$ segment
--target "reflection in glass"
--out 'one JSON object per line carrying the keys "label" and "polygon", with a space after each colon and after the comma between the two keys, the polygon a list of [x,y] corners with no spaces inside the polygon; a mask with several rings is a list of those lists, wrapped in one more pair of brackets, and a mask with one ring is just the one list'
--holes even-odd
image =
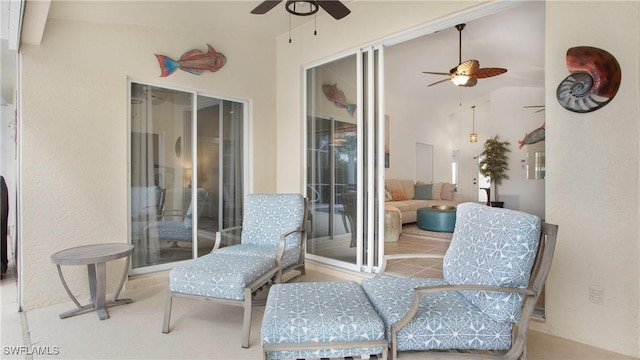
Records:
{"label": "reflection in glass", "polygon": [[527,179],[534,180],[541,180],[545,179],[546,167],[545,150],[544,143],[537,143],[539,144],[527,145]]}
{"label": "reflection in glass", "polygon": [[307,161],[306,178],[310,212],[309,216],[307,253],[355,264],[357,247],[356,240],[357,216],[353,210],[348,213],[344,205],[351,194],[357,191],[357,159],[358,137],[356,121],[342,104],[334,101],[338,96],[327,96],[322,89],[322,85],[333,85],[342,92],[341,98],[355,99],[356,81],[356,60],[355,55],[311,69],[307,71]]}
{"label": "reflection in glass", "polygon": [[243,170],[243,104],[204,96],[197,96],[196,115],[193,110],[196,97],[193,93],[135,83],[131,83],[131,188],[130,192],[131,230],[131,241],[135,248],[131,265],[135,269],[194,258],[194,247],[198,256],[208,252],[213,247],[212,236],[196,238],[197,229],[212,233],[224,226],[239,224],[242,216]]}

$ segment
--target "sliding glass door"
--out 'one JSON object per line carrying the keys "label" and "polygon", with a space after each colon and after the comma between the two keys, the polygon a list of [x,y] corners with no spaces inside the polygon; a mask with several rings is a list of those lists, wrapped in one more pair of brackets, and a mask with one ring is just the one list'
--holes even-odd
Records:
{"label": "sliding glass door", "polygon": [[[207,254],[213,247],[213,233],[218,230],[242,224],[242,201],[245,188],[244,178],[245,156],[245,103],[226,100],[195,93],[131,82],[130,143],[130,239],[135,248],[132,263],[132,269],[165,268],[173,265],[161,266]],[[198,236],[199,231],[206,236]]]}
{"label": "sliding glass door", "polygon": [[305,134],[306,190],[310,205],[307,252],[310,258],[346,268],[369,271],[377,264],[380,244],[380,204],[378,200],[380,169],[384,169],[383,154],[378,139],[384,135],[379,125],[377,93],[379,78],[376,72],[378,68],[378,50],[369,49],[306,69]]}

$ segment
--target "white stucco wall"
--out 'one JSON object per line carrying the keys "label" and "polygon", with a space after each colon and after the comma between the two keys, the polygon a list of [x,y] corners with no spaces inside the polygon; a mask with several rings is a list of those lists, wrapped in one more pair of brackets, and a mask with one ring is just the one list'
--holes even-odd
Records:
{"label": "white stucco wall", "polygon": [[[560,225],[558,242],[553,265],[547,285],[547,301],[548,321],[539,327],[553,334],[634,356],[640,356],[639,279],[639,141],[640,55],[638,45],[640,41],[640,2],[581,2],[578,8],[573,2],[547,2],[546,21],[546,79],[547,155],[546,206],[547,221]],[[568,75],[565,60],[566,50],[575,46],[591,46],[603,49],[615,56],[622,69],[622,82],[614,101],[595,112],[580,114],[567,111],[558,104],[555,95],[556,86]],[[604,291],[604,304],[589,303],[589,289],[591,285],[602,287]]]}
{"label": "white stucco wall", "polygon": [[[547,320],[543,323],[534,323],[533,328],[562,337],[632,356],[640,356],[639,329],[639,216],[639,157],[638,124],[640,113],[638,102],[639,84],[640,2],[570,2],[547,2],[546,19],[546,72],[545,91],[547,128],[547,171],[545,208],[546,220],[560,225],[558,244],[553,267],[547,285]],[[302,172],[302,127],[300,105],[301,67],[329,56],[367,44],[421,24],[442,21],[469,7],[469,2],[411,2],[411,11],[392,2],[350,2],[352,13],[335,26],[332,19],[318,18],[319,36],[311,37],[312,27],[304,27],[294,32],[292,45],[284,35],[277,42],[277,65],[278,137],[290,140],[278,144],[278,159],[289,159],[278,163],[278,191],[300,191]],[[555,99],[555,88],[566,75],[565,54],[568,47],[588,45],[602,48],[614,54],[622,66],[623,82],[617,97],[604,108],[590,114],[574,114],[560,107]],[[602,286],[605,292],[604,305],[589,303],[589,285]]]}
{"label": "white stucco wall", "polygon": [[[253,191],[275,191],[275,73],[264,69],[275,69],[275,43],[271,41],[222,32],[212,33],[55,20],[49,20],[41,46],[22,45],[22,83],[23,97],[20,135],[22,163],[22,257],[23,305],[26,310],[68,299],[50,259],[51,254],[65,248],[92,243],[128,242],[127,220],[127,142],[130,135],[127,129],[127,77],[169,86],[202,91],[212,95],[250,100],[251,158]],[[159,78],[160,71],[154,52],[177,59],[187,50],[194,48],[205,50],[208,43],[227,56],[227,63],[219,72],[194,75],[178,70],[171,77]],[[88,293],[86,267],[63,267],[72,290],[83,299]],[[108,265],[109,284],[112,291],[123,263],[113,262]]]}

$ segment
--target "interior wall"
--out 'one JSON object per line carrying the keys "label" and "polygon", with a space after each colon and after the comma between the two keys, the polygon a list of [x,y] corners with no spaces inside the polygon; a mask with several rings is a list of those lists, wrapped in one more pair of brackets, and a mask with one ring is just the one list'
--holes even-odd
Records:
{"label": "interior wall", "polygon": [[451,131],[445,121],[439,121],[446,113],[442,109],[426,108],[420,104],[419,100],[403,94],[400,89],[385,89],[385,99],[386,113],[389,117],[389,138],[390,166],[385,171],[385,177],[391,179],[414,179],[415,142],[433,145],[433,182],[451,182],[451,155],[452,145],[450,137]]}
{"label": "interior wall", "polygon": [[[628,45],[640,43],[640,32],[638,23],[640,2],[588,2],[576,7],[574,2],[547,2],[545,50],[546,68],[545,95],[547,126],[547,178],[545,182],[545,212],[547,221],[560,225],[558,245],[547,287],[547,321],[532,325],[535,329],[573,340],[632,356],[639,356],[639,249],[639,171],[638,144],[639,55],[635,46]],[[319,35],[312,38],[312,24],[294,31],[292,45],[285,34],[277,40],[277,67],[278,137],[292,140],[278,143],[278,158],[290,160],[278,163],[278,191],[300,191],[301,183],[302,169],[302,130],[300,104],[301,66],[426,23],[441,21],[463,11],[471,3],[453,2],[411,2],[412,12],[388,2],[350,2],[352,13],[337,25],[332,19],[318,18]],[[615,54],[623,69],[623,84],[615,100],[601,110],[588,114],[573,114],[559,106],[555,98],[556,85],[567,75],[565,56],[567,48],[587,44],[601,47]],[[599,305],[588,302],[589,285],[601,285],[605,291],[604,304]],[[371,20],[385,17],[385,21],[378,21],[371,27]],[[520,130],[516,138],[524,135]]]}
{"label": "interior wall", "polygon": [[[21,111],[22,201],[22,256],[23,306],[25,310],[68,300],[49,255],[66,248],[93,243],[128,242],[127,215],[128,171],[127,143],[129,138],[127,107],[127,78],[190,90],[199,90],[208,94],[250,100],[250,156],[252,163],[253,191],[275,192],[275,113],[274,72],[263,69],[275,69],[275,43],[224,32],[215,33],[54,20],[49,19],[41,46],[23,45],[21,50],[23,103]],[[216,73],[206,72],[198,76],[178,70],[167,78],[160,78],[160,68],[154,54],[162,54],[177,59],[189,49],[197,48],[206,51],[208,43],[227,56],[227,64]],[[86,268],[66,266],[63,270],[72,290],[82,298],[88,295]],[[109,287],[114,290],[123,263],[113,262],[108,265]]]}
{"label": "interior wall", "polygon": [[[484,142],[488,139],[498,135],[502,141],[509,141],[509,178],[499,187],[500,201],[504,201],[507,208],[524,211],[544,217],[544,180],[527,180],[526,162],[528,146],[518,147],[518,140],[523,140],[524,136],[544,124],[545,112],[535,113],[536,109],[527,109],[522,106],[544,103],[544,88],[504,88],[493,92],[485,98],[466,100],[462,107],[436,107],[423,105],[416,99],[406,95],[396,96],[402,89],[389,89],[386,95],[386,108],[391,120],[390,132],[391,166],[386,172],[386,178],[413,179],[413,144],[417,141],[434,145],[434,182],[451,182],[451,163],[453,150],[460,150],[459,180],[458,190],[468,202],[477,200],[473,193],[478,189],[473,182],[479,176],[476,157],[482,150]],[[472,130],[473,113],[471,105],[475,105],[475,131],[478,135],[478,143],[469,143],[469,134]]]}

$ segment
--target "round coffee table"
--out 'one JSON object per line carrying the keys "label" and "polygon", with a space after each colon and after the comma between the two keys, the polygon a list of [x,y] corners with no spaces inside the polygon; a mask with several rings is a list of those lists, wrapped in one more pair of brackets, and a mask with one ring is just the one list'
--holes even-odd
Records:
{"label": "round coffee table", "polygon": [[451,206],[435,206],[431,207],[418,208],[417,212],[417,227],[423,230],[441,232],[453,232],[455,227],[456,211],[455,207]]}

